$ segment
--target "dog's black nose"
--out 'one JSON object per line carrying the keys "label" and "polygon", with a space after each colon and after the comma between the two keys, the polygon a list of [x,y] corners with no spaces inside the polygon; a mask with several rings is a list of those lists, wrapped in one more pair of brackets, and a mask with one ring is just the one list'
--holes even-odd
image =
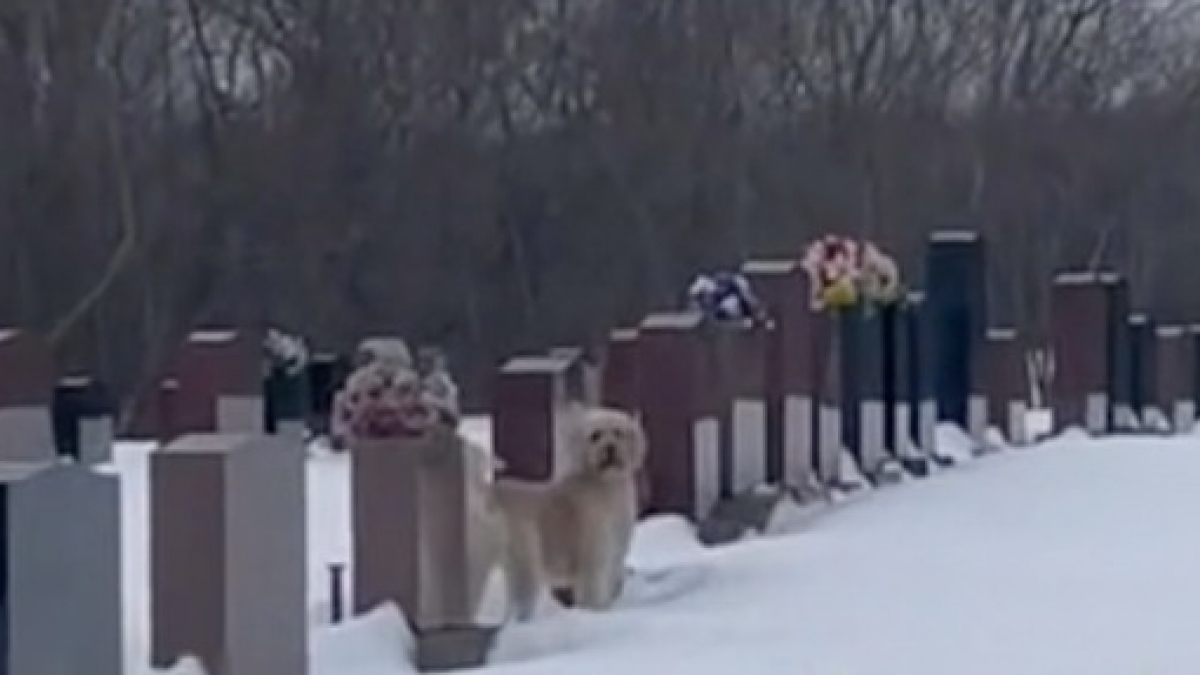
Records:
{"label": "dog's black nose", "polygon": [[604,468],[614,467],[619,464],[619,454],[617,448],[611,445],[607,445],[602,448],[601,462]]}

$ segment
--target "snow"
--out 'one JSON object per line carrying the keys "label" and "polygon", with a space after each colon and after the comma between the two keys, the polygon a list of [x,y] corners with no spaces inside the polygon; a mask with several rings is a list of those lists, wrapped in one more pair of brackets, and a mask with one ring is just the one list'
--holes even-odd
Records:
{"label": "snow", "polygon": [[[1191,675],[1200,672],[1200,642],[1192,636],[1200,618],[1200,584],[1193,583],[1200,560],[1195,514],[1200,512],[1200,436],[1090,438],[1077,431],[1035,445],[974,457],[960,429],[938,428],[939,453],[963,460],[953,468],[878,490],[863,490],[815,512],[790,505],[776,514],[769,534],[711,550],[698,544],[689,525],[678,518],[653,518],[639,525],[630,562],[635,571],[617,608],[598,615],[556,608],[533,623],[503,630],[486,673],[522,675],[609,675],[614,672],[749,673],[809,673],[813,675]],[[312,639],[314,675],[408,675],[411,638],[397,609],[386,607],[338,626],[316,625]],[[310,604],[315,625],[327,616],[329,562],[349,562],[349,523],[346,461],[338,455],[320,455],[309,462]],[[146,663],[145,447],[123,445],[116,464],[125,483],[126,627],[131,663]],[[472,420],[467,433],[486,447],[487,421]]]}

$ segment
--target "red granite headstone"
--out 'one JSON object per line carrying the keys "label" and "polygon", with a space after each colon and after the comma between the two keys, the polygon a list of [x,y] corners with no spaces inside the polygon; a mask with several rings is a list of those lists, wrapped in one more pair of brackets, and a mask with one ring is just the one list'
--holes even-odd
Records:
{"label": "red granite headstone", "polygon": [[1195,394],[1192,381],[1195,355],[1192,341],[1187,331],[1182,326],[1159,326],[1156,330],[1157,345],[1155,350],[1156,368],[1155,384],[1157,389],[1155,397],[1158,409],[1165,415],[1171,429],[1177,433],[1189,433],[1195,422]]}
{"label": "red granite headstone", "polygon": [[718,500],[720,469],[720,407],[700,314],[687,312],[651,314],[642,322],[638,342],[637,369],[640,375],[639,404],[648,442],[649,512],[678,514],[698,520],[706,517]]}
{"label": "red granite headstone", "polygon": [[982,381],[978,383],[977,390],[983,392],[986,401],[987,411],[985,426],[994,426],[1000,429],[1010,444],[1019,445],[1027,441],[1025,418],[1027,411],[1027,383],[1023,345],[1014,329],[993,328],[988,331],[983,350],[982,367],[979,371]]}
{"label": "red granite headstone", "polygon": [[559,457],[564,420],[571,403],[568,390],[568,382],[572,361],[561,356],[521,356],[510,359],[500,368],[493,390],[493,443],[495,455],[503,462],[503,475],[530,480],[550,480],[562,467]]}
{"label": "red granite headstone", "polygon": [[0,461],[40,461],[53,459],[56,455],[51,410],[55,380],[53,363],[48,347],[40,336],[25,330],[0,329],[0,404]]}
{"label": "red granite headstone", "polygon": [[638,397],[638,378],[637,363],[638,331],[634,329],[617,329],[610,332],[606,347],[602,369],[601,400],[605,406],[620,409],[632,413],[637,413]]}
{"label": "red granite headstone", "polygon": [[767,481],[793,486],[807,486],[813,479],[817,430],[816,390],[821,365],[817,351],[819,318],[811,311],[807,274],[797,260],[753,260],[746,263],[742,270],[751,283],[772,321],[772,329],[767,338]]}
{"label": "red granite headstone", "polygon": [[262,341],[255,331],[235,330],[205,330],[192,332],[178,351],[169,375],[177,381],[178,387],[172,398],[169,437],[192,433],[214,432],[231,433],[255,433],[263,431],[265,417],[262,378]]}
{"label": "red granite headstone", "polygon": [[1071,426],[1079,426],[1091,433],[1105,433],[1109,427],[1111,401],[1109,387],[1110,375],[1109,371],[1110,323],[1115,320],[1110,311],[1112,290],[1098,273],[1060,274],[1054,281],[1051,299],[1051,334],[1054,369],[1051,398],[1053,407],[1055,428],[1061,430]]}
{"label": "red granite headstone", "polygon": [[704,347],[709,364],[706,370],[714,379],[713,391],[717,396],[720,430],[720,497],[730,498],[747,493],[766,482],[767,442],[767,346],[770,335],[768,330],[752,325],[749,321],[737,323],[707,324],[700,327],[705,337]]}

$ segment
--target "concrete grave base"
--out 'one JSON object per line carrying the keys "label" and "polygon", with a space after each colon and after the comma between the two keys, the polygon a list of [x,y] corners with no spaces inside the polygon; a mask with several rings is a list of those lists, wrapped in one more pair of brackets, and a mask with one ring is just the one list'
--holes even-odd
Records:
{"label": "concrete grave base", "polygon": [[749,533],[763,533],[780,503],[788,498],[787,490],[759,488],[722,501],[715,506],[707,517],[700,520],[697,527],[697,537],[704,545],[718,545],[736,542]]}
{"label": "concrete grave base", "polygon": [[418,630],[416,634],[415,665],[420,672],[443,672],[474,668],[485,665],[500,627],[496,626],[462,625],[449,625]]}

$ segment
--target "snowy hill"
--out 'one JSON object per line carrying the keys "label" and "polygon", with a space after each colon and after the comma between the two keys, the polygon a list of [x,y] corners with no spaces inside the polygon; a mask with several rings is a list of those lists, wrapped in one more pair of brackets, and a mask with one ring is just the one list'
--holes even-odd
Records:
{"label": "snowy hill", "polygon": [[[807,519],[784,519],[772,536],[717,549],[701,549],[681,520],[655,519],[640,526],[632,562],[641,574],[617,610],[600,616],[564,611],[502,634],[490,673],[604,675],[615,673],[806,673],[817,675],[1193,675],[1200,672],[1200,642],[1192,635],[1200,620],[1200,585],[1194,582],[1200,563],[1200,438],[1059,439],[1032,448],[993,455],[932,477],[864,494]],[[316,675],[400,675],[408,672],[401,618],[385,611],[335,628],[319,627],[315,642]],[[315,617],[325,605],[325,563],[345,556],[349,546],[344,461],[329,457],[312,462],[310,519],[313,553],[311,602]],[[128,568],[130,656],[145,662],[144,530],[129,532],[126,551],[137,563]],[[121,474],[139,481],[140,452],[123,452]],[[132,523],[144,519],[133,496],[127,504]]]}

